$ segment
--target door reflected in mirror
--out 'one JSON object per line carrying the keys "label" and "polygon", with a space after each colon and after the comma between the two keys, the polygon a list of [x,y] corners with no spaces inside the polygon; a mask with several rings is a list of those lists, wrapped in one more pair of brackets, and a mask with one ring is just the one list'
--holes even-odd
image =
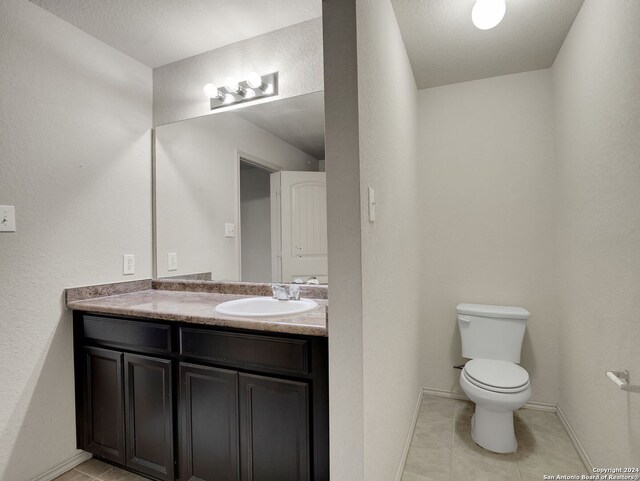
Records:
{"label": "door reflected in mirror", "polygon": [[324,171],[324,92],[315,93],[269,102],[156,127],[155,136],[155,262],[157,277],[188,277],[225,281],[327,283],[326,181]]}

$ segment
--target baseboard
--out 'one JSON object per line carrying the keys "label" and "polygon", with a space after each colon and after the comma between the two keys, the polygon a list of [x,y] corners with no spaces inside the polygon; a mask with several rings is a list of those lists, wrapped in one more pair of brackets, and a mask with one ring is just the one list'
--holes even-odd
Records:
{"label": "baseboard", "polygon": [[422,390],[423,396],[427,395],[446,398],[453,399],[469,401],[468,397],[463,393],[453,391],[449,391],[440,389],[423,387]]}
{"label": "baseboard", "polygon": [[36,477],[31,481],[50,481],[70,470],[92,457],[92,455],[86,451],[78,450],[76,454],[70,458],[44,473]]}
{"label": "baseboard", "polygon": [[590,460],[584,448],[580,442],[576,434],[561,408],[559,404],[557,407],[557,413],[576,450],[588,473],[593,473],[593,465]]}
{"label": "baseboard", "polygon": [[[432,388],[425,388],[423,390],[423,395],[427,395],[469,401],[468,397],[463,393]],[[524,409],[528,409],[540,411],[553,412],[557,412],[557,405],[551,403],[533,402],[529,402],[523,406]]]}
{"label": "baseboard", "polygon": [[412,440],[416,425],[420,408],[422,403],[422,399],[424,394],[422,389],[419,394],[413,417],[404,448],[401,460],[396,477],[396,481],[401,481],[403,474],[406,461]]}
{"label": "baseboard", "polygon": [[548,412],[557,413],[558,409],[557,404],[553,403],[532,402],[528,402],[522,407],[525,409]]}

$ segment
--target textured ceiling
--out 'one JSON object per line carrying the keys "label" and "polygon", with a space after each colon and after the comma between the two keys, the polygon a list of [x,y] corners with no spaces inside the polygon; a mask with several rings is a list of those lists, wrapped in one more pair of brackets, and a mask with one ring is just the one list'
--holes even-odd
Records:
{"label": "textured ceiling", "polygon": [[546,68],[551,66],[584,0],[506,0],[507,9],[503,21],[495,28],[483,31],[476,28],[471,21],[471,10],[476,0],[392,0],[397,19],[412,67],[418,88],[425,88],[478,79]]}
{"label": "textured ceiling", "polygon": [[154,68],[201,53],[321,16],[321,0],[99,0],[29,0],[120,51],[148,66]]}
{"label": "textured ceiling", "polygon": [[319,160],[323,160],[325,156],[324,133],[324,92],[317,92],[246,107],[232,112],[242,117]]}

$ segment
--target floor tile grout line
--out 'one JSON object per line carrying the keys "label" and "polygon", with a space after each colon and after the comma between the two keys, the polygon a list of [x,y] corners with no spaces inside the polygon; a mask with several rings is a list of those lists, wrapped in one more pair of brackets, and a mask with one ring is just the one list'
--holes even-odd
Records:
{"label": "floor tile grout line", "polygon": [[94,476],[94,475],[87,473],[79,469],[78,470],[79,466],[73,469],[75,471],[88,477],[93,481],[101,481],[102,477],[107,474],[113,470],[113,466],[106,465],[110,467],[109,468],[98,476]]}

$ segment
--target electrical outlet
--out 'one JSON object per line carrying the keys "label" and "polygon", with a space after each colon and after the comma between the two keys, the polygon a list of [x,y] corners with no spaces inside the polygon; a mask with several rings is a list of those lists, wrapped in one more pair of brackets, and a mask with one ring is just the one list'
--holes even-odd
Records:
{"label": "electrical outlet", "polygon": [[15,221],[15,206],[0,205],[0,232],[16,232]]}
{"label": "electrical outlet", "polygon": [[123,255],[123,275],[131,275],[135,273],[135,255],[125,255],[127,254]]}
{"label": "electrical outlet", "polygon": [[236,235],[236,225],[232,223],[226,223],[225,226],[225,237],[230,238],[234,238]]}
{"label": "electrical outlet", "polygon": [[168,267],[167,270],[170,271],[175,271],[178,269],[177,264],[177,254],[175,253],[168,253],[168,257],[167,262]]}

